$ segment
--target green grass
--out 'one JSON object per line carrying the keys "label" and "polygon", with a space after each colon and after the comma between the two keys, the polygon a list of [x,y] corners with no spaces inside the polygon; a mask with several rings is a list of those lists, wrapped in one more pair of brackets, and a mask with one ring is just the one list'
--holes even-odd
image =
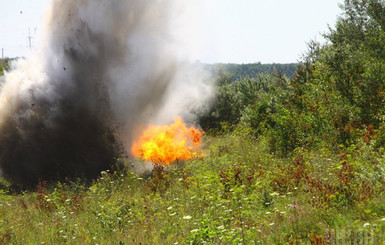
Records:
{"label": "green grass", "polygon": [[21,194],[13,194],[4,180],[0,185],[0,244],[205,244],[318,244],[344,239],[351,242],[355,239],[376,239],[376,244],[384,243],[385,220],[384,183],[385,160],[383,156],[372,154],[370,147],[364,144],[335,155],[324,148],[309,152],[298,148],[290,157],[282,158],[270,153],[264,140],[256,140],[248,137],[246,132],[236,132],[222,136],[205,138],[203,150],[204,158],[192,160],[167,169],[156,169],[151,177],[142,178],[128,168],[114,173],[105,171],[92,185],[77,183],[40,184],[35,191],[28,191]]}

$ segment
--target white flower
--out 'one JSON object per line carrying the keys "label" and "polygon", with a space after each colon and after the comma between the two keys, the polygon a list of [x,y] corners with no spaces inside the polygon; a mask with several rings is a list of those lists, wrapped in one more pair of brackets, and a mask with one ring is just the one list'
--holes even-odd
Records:
{"label": "white flower", "polygon": [[366,223],[362,226],[365,227],[370,226],[370,223]]}
{"label": "white flower", "polygon": [[275,223],[271,223],[268,225],[273,226],[275,225]]}
{"label": "white flower", "polygon": [[190,220],[192,217],[189,215],[185,216],[182,218],[185,220]]}
{"label": "white flower", "polygon": [[195,233],[199,231],[199,229],[195,229],[191,230],[191,233]]}

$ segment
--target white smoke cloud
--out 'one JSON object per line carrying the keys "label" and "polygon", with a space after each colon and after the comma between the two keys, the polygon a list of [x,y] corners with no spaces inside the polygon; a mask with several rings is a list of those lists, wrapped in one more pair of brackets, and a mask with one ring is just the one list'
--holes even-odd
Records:
{"label": "white smoke cloud", "polygon": [[189,18],[185,17],[192,5],[175,0],[53,0],[45,24],[45,33],[39,51],[26,59],[15,62],[12,71],[7,73],[3,79],[0,94],[0,167],[5,177],[17,183],[28,185],[36,184],[39,179],[60,179],[68,177],[94,176],[110,165],[123,149],[127,152],[138,129],[149,123],[163,123],[172,121],[177,114],[193,121],[195,113],[208,103],[211,97],[211,88],[202,69],[182,60],[180,54],[186,54],[188,47],[181,45],[183,37],[178,33]]}

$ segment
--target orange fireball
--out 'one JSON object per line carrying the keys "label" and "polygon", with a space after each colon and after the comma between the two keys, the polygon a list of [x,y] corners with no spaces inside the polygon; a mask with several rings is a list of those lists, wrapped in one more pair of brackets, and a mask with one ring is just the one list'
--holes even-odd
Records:
{"label": "orange fireball", "polygon": [[201,139],[204,132],[193,127],[188,128],[180,116],[174,119],[174,124],[162,126],[149,125],[147,129],[143,132],[138,141],[134,143],[131,150],[133,155],[144,160],[153,162],[155,164],[167,166],[178,160],[188,160],[198,155],[196,151],[201,147]]}

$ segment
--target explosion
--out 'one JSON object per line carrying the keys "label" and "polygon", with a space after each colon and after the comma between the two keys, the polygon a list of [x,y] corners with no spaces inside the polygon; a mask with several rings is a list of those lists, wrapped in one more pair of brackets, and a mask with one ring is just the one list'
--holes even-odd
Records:
{"label": "explosion", "polygon": [[[103,170],[109,169],[130,151],[134,139],[135,129],[150,122],[162,123],[177,115],[185,117],[198,112],[206,106],[211,97],[212,92],[211,85],[206,82],[205,73],[198,65],[185,62],[181,54],[182,47],[177,41],[185,22],[184,9],[189,10],[190,3],[174,0],[151,1],[133,0],[51,0],[44,24],[42,37],[36,52],[25,58],[12,62],[10,71],[0,78],[0,175],[14,184],[27,187],[35,187],[39,181],[61,181],[96,178]],[[158,163],[162,162],[168,164],[177,159],[185,159],[192,156],[199,143],[197,138],[182,138],[186,131],[199,136],[201,132],[183,128],[172,137],[173,145],[189,145],[182,153],[166,153],[175,157],[155,156],[141,150],[140,156]],[[179,151],[176,147],[170,148],[166,151]],[[153,151],[160,152],[156,147]]]}
{"label": "explosion", "polygon": [[138,141],[135,142],[132,147],[132,154],[136,157],[144,160],[153,162],[154,164],[168,166],[179,160],[188,160],[197,156],[197,151],[200,147],[202,142],[201,139],[204,132],[193,127],[188,128],[181,117],[176,117],[173,124],[162,126],[149,125],[145,131],[143,132]]}

